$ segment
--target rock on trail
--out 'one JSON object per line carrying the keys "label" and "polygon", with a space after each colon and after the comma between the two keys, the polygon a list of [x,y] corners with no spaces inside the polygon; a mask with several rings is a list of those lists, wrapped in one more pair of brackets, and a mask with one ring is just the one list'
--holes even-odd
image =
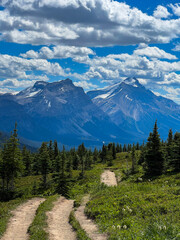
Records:
{"label": "rock on trail", "polygon": [[17,207],[12,213],[13,215],[8,224],[7,230],[1,239],[2,240],[28,240],[29,236],[27,232],[28,229],[33,220],[36,213],[36,211],[38,207],[45,199],[39,198],[34,198],[30,200],[29,200],[26,202]]}
{"label": "rock on trail", "polygon": [[76,240],[76,235],[71,226],[69,223],[69,215],[73,208],[73,200],[68,200],[63,197],[60,197],[54,204],[54,205],[53,209],[49,212],[47,213],[48,221],[48,226],[49,240]]}

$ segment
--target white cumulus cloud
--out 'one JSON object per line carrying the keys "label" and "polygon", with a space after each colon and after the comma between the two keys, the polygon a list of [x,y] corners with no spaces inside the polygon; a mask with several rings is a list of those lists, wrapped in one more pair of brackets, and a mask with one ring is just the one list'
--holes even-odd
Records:
{"label": "white cumulus cloud", "polygon": [[168,11],[166,7],[160,5],[159,4],[153,14],[154,17],[157,18],[161,19],[162,18],[167,18],[171,15],[170,14]]}

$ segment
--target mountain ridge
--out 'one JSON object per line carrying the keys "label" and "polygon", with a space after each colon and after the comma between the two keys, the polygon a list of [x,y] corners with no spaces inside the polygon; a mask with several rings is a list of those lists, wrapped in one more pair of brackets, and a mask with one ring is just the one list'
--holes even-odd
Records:
{"label": "mountain ridge", "polygon": [[56,140],[66,145],[75,146],[83,142],[90,146],[102,145],[103,142],[117,142],[124,143],[138,141],[142,141],[147,138],[149,131],[152,127],[156,119],[158,119],[161,134],[165,139],[165,131],[167,135],[167,129],[174,127],[177,131],[180,121],[180,106],[172,101],[162,97],[157,96],[140,84],[136,78],[127,78],[125,81],[111,85],[103,89],[95,90],[85,93],[82,87],[78,87],[73,84],[72,80],[67,79],[51,83],[42,81],[38,81],[31,87],[25,89],[15,95],[8,94],[0,95],[0,116],[2,131],[9,132],[13,129],[15,122],[18,122],[20,136],[28,142],[33,142],[37,143],[43,141]]}
{"label": "mountain ridge", "polygon": [[149,129],[151,129],[156,119],[157,119],[161,129],[164,128],[163,132],[160,128],[161,133],[164,139],[166,135],[166,133],[169,129],[174,127],[175,131],[179,130],[180,118],[180,106],[171,100],[161,97],[156,96],[154,93],[142,86],[136,78],[126,78],[123,82],[112,85],[101,90],[97,90],[86,92],[90,97],[94,103],[110,116],[111,120],[119,126],[123,126],[123,128],[134,132],[134,134],[141,134],[147,136]]}

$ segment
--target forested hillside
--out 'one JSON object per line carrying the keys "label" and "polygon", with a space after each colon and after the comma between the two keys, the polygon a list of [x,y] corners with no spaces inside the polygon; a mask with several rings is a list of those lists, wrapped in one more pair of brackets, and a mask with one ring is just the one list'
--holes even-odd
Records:
{"label": "forested hillside", "polygon": [[[149,135],[147,142],[141,145],[138,143],[121,145],[121,144],[110,143],[107,145],[103,145],[101,149],[87,149],[82,142],[77,149],[73,148],[67,151],[64,146],[62,150],[58,149],[57,141],[43,142],[38,151],[33,153],[24,146],[21,151],[19,145],[17,125],[7,141],[5,141],[1,149],[0,162],[0,176],[1,180],[0,199],[1,199],[0,206],[0,236],[5,231],[7,222],[9,218],[9,211],[14,208],[25,200],[37,196],[46,197],[45,206],[41,210],[41,214],[45,214],[47,209],[51,209],[53,205],[46,205],[58,198],[56,194],[62,195],[70,199],[75,199],[75,207],[79,206],[84,195],[89,193],[91,197],[85,208],[85,212],[88,217],[94,219],[101,231],[108,233],[110,239],[176,239],[179,227],[177,219],[179,215],[180,173],[180,133],[173,133],[171,129],[168,134],[167,141],[162,141],[159,136],[157,123],[156,121],[153,131]],[[116,187],[108,187],[100,182],[100,174],[107,168],[115,172],[118,184]],[[36,234],[35,230],[37,226],[40,232],[47,236],[39,239],[48,239],[48,234],[34,223],[33,227],[30,232],[34,237]],[[72,224],[76,226],[76,230],[81,232],[75,223],[71,215]],[[42,217],[41,221],[45,222],[46,218]]]}

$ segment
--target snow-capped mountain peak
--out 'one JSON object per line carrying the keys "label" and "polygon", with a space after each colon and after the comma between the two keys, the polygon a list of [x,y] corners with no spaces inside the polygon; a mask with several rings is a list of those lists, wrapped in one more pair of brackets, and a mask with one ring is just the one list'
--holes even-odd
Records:
{"label": "snow-capped mountain peak", "polygon": [[142,86],[136,78],[134,76],[133,78],[129,77],[130,78],[126,78],[123,82],[124,83],[130,85],[134,87],[138,87]]}

